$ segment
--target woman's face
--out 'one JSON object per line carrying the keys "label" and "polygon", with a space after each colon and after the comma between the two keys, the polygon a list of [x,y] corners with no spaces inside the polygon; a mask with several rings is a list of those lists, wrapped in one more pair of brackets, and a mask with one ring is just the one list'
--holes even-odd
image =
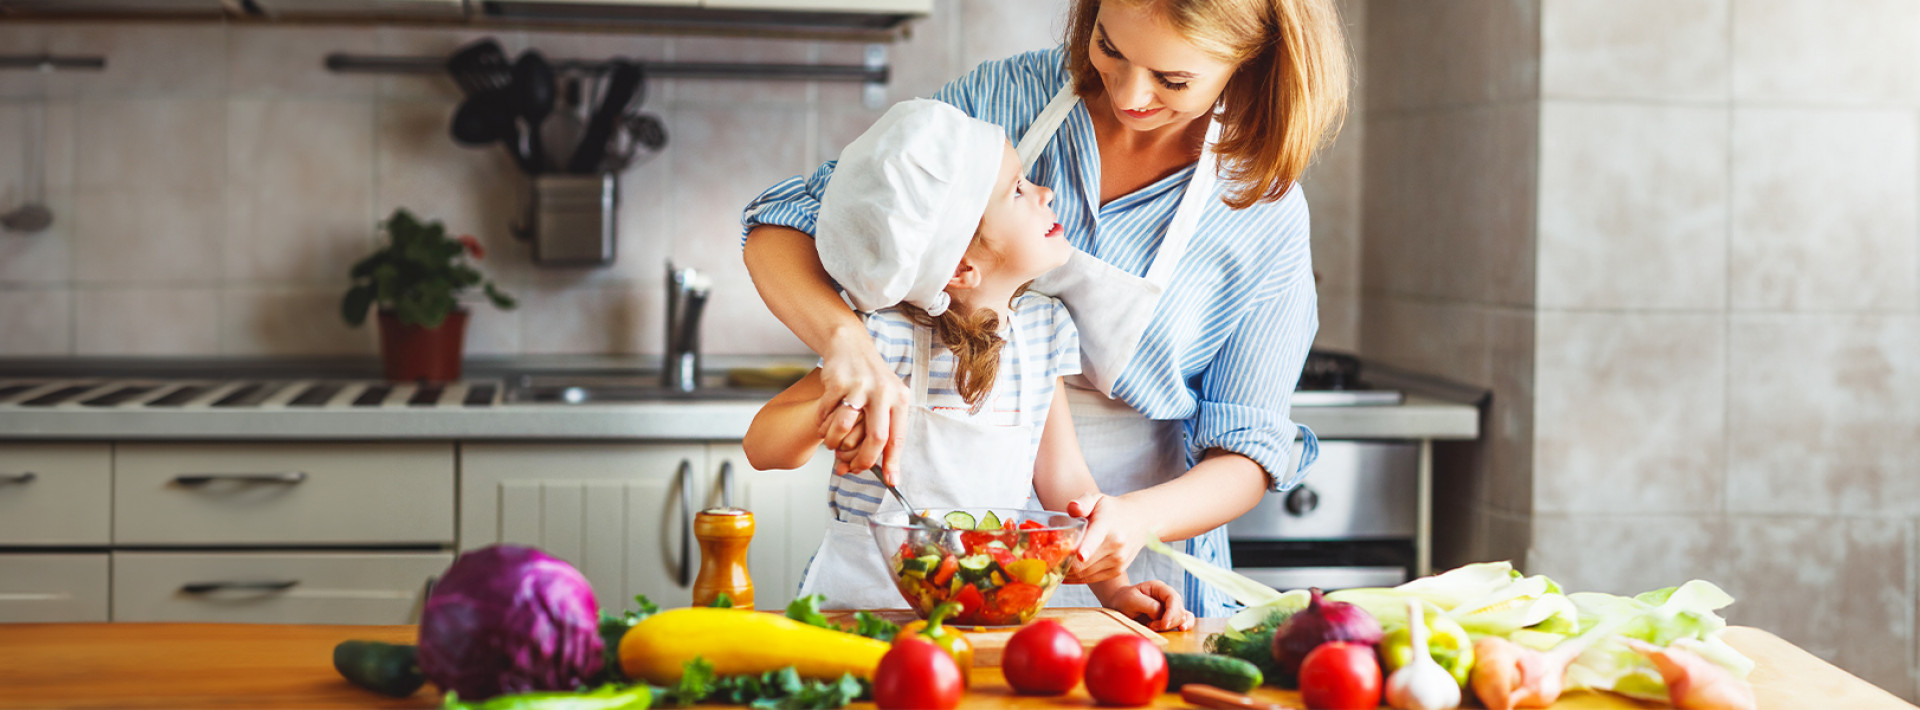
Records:
{"label": "woman's face", "polygon": [[1194,47],[1163,20],[1162,16],[1144,3],[1129,7],[1106,1],[1099,10],[1088,50],[1090,61],[1103,80],[1106,103],[1122,125],[1132,130],[1149,131],[1174,125],[1183,125],[1209,114],[1235,68]]}
{"label": "woman's face", "polygon": [[998,278],[1002,273],[1009,283],[1022,283],[1064,264],[1071,256],[1072,248],[1050,207],[1054,193],[1047,188],[1027,182],[1021,172],[1022,163],[1010,143],[1005,148],[1000,171],[980,224],[980,236],[969,253],[984,247],[990,254],[983,259],[993,266]]}

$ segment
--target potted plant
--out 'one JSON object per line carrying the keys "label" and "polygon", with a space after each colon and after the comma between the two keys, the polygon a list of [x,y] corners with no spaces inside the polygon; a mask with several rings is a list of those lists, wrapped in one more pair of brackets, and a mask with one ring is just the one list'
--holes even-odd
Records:
{"label": "potted plant", "polygon": [[494,306],[510,310],[517,304],[466,261],[483,259],[484,251],[476,239],[468,234],[451,239],[440,221],[422,222],[402,207],[380,225],[388,243],[350,268],[351,283],[342,303],[342,316],[355,328],[363,322],[369,309],[377,303],[381,350],[386,377],[391,380],[451,381],[459,378],[468,312],[458,299],[465,289],[478,285]]}

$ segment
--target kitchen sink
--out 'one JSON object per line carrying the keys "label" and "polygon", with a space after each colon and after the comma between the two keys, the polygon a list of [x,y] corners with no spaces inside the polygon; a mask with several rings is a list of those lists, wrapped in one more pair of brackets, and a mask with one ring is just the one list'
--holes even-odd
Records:
{"label": "kitchen sink", "polygon": [[699,378],[699,387],[692,391],[683,391],[661,385],[661,375],[644,373],[632,375],[539,375],[521,374],[507,379],[503,400],[509,404],[614,404],[671,401],[767,401],[780,390],[730,386],[724,375],[704,375]]}

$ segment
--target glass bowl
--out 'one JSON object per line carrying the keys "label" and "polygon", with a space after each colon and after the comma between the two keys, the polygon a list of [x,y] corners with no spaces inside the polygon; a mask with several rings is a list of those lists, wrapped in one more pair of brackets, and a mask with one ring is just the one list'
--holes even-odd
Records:
{"label": "glass bowl", "polygon": [[955,527],[935,532],[911,524],[905,510],[872,514],[868,523],[899,592],[922,620],[943,601],[957,602],[962,609],[945,622],[959,626],[1019,626],[1031,621],[1059,586],[1085,531],[1086,519],[1055,512],[1006,509],[964,508],[928,510],[927,515]]}

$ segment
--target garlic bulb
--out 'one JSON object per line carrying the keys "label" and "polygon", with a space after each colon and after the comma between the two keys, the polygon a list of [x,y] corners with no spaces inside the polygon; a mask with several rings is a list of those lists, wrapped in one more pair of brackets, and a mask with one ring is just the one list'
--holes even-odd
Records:
{"label": "garlic bulb", "polygon": [[1452,710],[1459,707],[1462,699],[1461,690],[1450,674],[1431,657],[1427,629],[1424,618],[1424,606],[1421,601],[1410,599],[1408,603],[1408,618],[1412,655],[1410,662],[1392,674],[1387,681],[1385,692],[1388,705],[1396,710]]}

